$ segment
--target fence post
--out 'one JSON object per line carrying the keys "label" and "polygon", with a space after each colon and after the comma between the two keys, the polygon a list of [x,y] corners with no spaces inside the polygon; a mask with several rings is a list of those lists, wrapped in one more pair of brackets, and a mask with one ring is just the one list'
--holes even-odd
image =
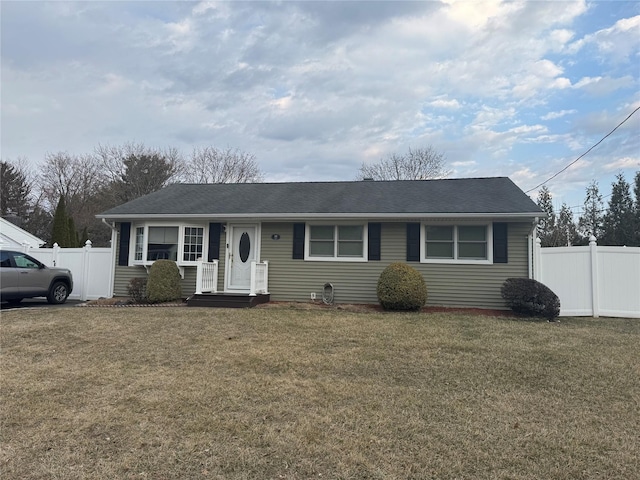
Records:
{"label": "fence post", "polygon": [[25,240],[21,243],[23,253],[24,253],[28,254],[31,247],[30,243]]}
{"label": "fence post", "polygon": [[598,270],[597,247],[596,239],[592,234],[589,239],[590,254],[591,260],[591,279],[590,279],[592,294],[592,314],[594,318],[599,318],[599,285]]}
{"label": "fence post", "polygon": [[52,261],[53,267],[56,267],[57,265],[58,256],[60,248],[57,242],[53,244],[52,253]]}
{"label": "fence post", "polygon": [[90,240],[87,240],[83,249],[82,263],[82,270],[83,274],[82,283],[82,289],[80,295],[80,299],[85,302],[88,298],[88,293],[90,268],[90,258],[92,243]]}

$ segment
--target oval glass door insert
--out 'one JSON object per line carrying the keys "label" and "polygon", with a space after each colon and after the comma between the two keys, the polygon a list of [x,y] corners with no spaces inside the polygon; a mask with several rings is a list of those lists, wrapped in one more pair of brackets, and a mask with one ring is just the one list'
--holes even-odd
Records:
{"label": "oval glass door insert", "polygon": [[239,252],[240,258],[243,263],[247,263],[246,262],[249,256],[250,250],[250,238],[247,232],[243,232],[240,239],[239,246]]}

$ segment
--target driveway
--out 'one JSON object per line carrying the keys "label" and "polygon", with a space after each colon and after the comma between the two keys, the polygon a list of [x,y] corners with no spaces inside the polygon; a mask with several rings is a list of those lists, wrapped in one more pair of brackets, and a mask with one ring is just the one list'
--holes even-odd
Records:
{"label": "driveway", "polygon": [[80,300],[68,300],[63,304],[55,305],[49,304],[45,298],[32,298],[23,300],[18,304],[10,304],[5,302],[0,304],[0,310],[6,310],[22,308],[66,308],[76,306],[84,302]]}

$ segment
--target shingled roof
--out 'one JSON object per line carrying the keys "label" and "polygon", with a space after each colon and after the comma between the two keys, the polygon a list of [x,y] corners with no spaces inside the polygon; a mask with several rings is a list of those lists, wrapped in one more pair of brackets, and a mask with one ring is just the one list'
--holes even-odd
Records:
{"label": "shingled roof", "polygon": [[175,217],[246,217],[250,216],[267,218],[326,217],[352,217],[360,214],[370,217],[378,215],[386,217],[395,215],[399,217],[445,215],[508,215],[533,217],[541,214],[539,207],[518,187],[507,177],[403,181],[298,182],[294,183],[214,184],[175,184],[111,209],[99,214],[98,218],[113,219]]}

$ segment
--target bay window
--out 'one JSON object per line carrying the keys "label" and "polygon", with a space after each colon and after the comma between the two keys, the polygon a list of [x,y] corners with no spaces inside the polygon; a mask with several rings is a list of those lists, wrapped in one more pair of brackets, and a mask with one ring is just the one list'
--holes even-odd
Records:
{"label": "bay window", "polygon": [[192,226],[164,225],[146,225],[135,227],[135,233],[132,237],[133,245],[133,264],[146,265],[160,259],[172,260],[180,264],[187,264],[194,263],[203,256],[204,240],[204,227]]}

